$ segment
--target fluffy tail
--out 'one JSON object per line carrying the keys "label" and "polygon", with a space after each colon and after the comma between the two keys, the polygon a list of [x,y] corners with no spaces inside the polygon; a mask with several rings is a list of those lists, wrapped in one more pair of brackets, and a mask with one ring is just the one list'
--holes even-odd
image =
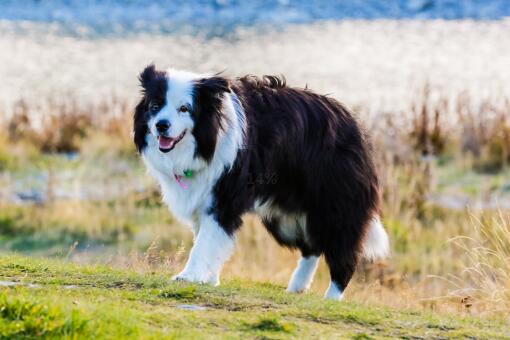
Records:
{"label": "fluffy tail", "polygon": [[363,244],[363,255],[366,259],[371,260],[381,259],[387,257],[390,251],[389,246],[389,239],[387,234],[385,230],[378,217],[377,216],[370,224],[367,231],[366,237]]}

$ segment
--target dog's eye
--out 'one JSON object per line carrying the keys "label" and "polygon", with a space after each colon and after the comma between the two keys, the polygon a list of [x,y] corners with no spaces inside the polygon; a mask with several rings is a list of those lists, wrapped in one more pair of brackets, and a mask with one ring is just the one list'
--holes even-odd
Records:
{"label": "dog's eye", "polygon": [[188,112],[189,110],[189,108],[187,106],[183,105],[179,107],[178,111],[181,112]]}
{"label": "dog's eye", "polygon": [[159,105],[156,103],[150,103],[149,108],[150,111],[153,112],[157,112],[159,109]]}

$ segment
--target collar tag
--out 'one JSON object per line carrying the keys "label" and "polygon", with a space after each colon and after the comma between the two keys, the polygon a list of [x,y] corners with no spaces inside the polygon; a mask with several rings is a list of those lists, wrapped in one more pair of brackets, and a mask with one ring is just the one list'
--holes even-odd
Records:
{"label": "collar tag", "polygon": [[193,174],[193,170],[189,169],[186,170],[185,169],[183,173],[186,178],[190,178],[192,177],[194,173]]}

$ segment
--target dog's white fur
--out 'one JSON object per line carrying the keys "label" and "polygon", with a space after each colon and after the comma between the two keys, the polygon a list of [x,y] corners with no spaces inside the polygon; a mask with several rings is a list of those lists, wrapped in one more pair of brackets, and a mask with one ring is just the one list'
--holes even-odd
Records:
{"label": "dog's white fur", "polygon": [[199,222],[200,228],[193,247],[190,253],[188,261],[182,272],[174,277],[174,279],[195,282],[209,283],[215,285],[219,285],[219,275],[224,262],[229,258],[233,251],[235,246],[234,238],[229,236],[225,232],[211,216],[202,214]]}
{"label": "dog's white fur", "polygon": [[289,282],[287,290],[289,292],[296,293],[300,293],[308,290],[311,284],[319,262],[319,257],[313,255],[308,257],[301,257],[298,262],[298,265],[294,271]]}
{"label": "dog's white fur", "polygon": [[343,299],[343,294],[342,290],[338,287],[336,283],[332,281],[330,281],[330,284],[324,296],[326,299],[335,300],[339,301]]}
{"label": "dog's white fur", "polygon": [[265,218],[269,219],[277,217],[280,221],[280,233],[283,238],[292,243],[299,235],[303,235],[305,240],[309,239],[308,238],[306,226],[306,216],[302,214],[292,214],[286,213],[274,205],[272,203],[270,199],[262,204],[256,199],[254,210],[261,218]]}
{"label": "dog's white fur", "polygon": [[366,259],[370,260],[374,260],[384,258],[388,256],[390,252],[389,239],[387,234],[382,224],[378,218],[373,220],[368,229],[368,232],[365,238],[363,245],[363,254]]}
{"label": "dog's white fur", "polygon": [[[178,219],[193,229],[195,242],[184,270],[174,278],[195,282],[219,283],[219,273],[224,262],[228,259],[234,248],[234,239],[227,234],[207,212],[212,203],[211,191],[215,183],[226,167],[231,167],[239,149],[243,147],[244,135],[246,128],[244,114],[240,103],[234,94],[225,94],[223,108],[225,115],[224,129],[219,135],[215,154],[209,164],[199,158],[194,157],[196,142],[191,133],[194,124],[189,112],[179,112],[178,108],[182,105],[192,105],[192,82],[202,76],[193,73],[169,70],[168,91],[166,100],[167,104],[149,121],[150,134],[147,135],[147,147],[143,150],[142,158],[148,169],[161,186],[163,200]],[[168,119],[171,123],[169,136],[176,137],[186,129],[187,133],[170,153],[160,153],[155,124],[159,119]],[[182,178],[189,188],[183,189],[176,181],[174,175],[181,174],[186,170],[193,170],[194,174],[192,178]]]}
{"label": "dog's white fur", "polygon": [[[142,154],[142,158],[150,172],[157,180],[161,187],[163,200],[178,219],[192,228],[195,241],[187,263],[182,272],[173,278],[180,280],[208,283],[215,285],[219,284],[219,275],[224,262],[229,258],[235,247],[235,240],[224,231],[207,211],[213,205],[211,190],[225,168],[231,167],[239,150],[243,147],[246,128],[246,122],[244,110],[235,93],[228,93],[223,96],[224,123],[218,137],[216,150],[210,164],[198,157],[194,157],[196,142],[191,132],[194,124],[189,112],[179,112],[180,105],[193,105],[193,81],[202,77],[202,75],[172,69],[168,71],[169,76],[166,104],[148,123],[150,132],[146,137],[147,145]],[[388,236],[377,218],[371,225],[363,247],[364,255],[368,258],[373,259],[386,256],[389,250]],[[319,258],[315,256],[300,259],[289,283],[287,292],[302,292],[309,288],[316,270]],[[186,129],[186,134],[170,153],[160,153],[155,123],[161,119],[166,119],[171,122],[169,137],[176,138]],[[305,218],[301,216],[289,216],[289,228],[302,228],[306,234]],[[343,292],[332,282],[325,295],[326,298],[340,300]],[[174,174],[182,174],[186,170],[193,170],[194,174],[191,178],[181,178],[188,188],[184,189],[176,182]],[[262,205],[258,211],[261,215],[280,213]]]}

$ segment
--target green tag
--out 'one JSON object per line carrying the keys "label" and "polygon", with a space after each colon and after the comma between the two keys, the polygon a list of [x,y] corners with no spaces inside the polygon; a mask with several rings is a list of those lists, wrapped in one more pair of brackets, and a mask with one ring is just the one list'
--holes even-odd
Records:
{"label": "green tag", "polygon": [[184,170],[184,172],[183,172],[185,177],[188,178],[192,177],[193,175],[193,170],[191,170],[187,169],[189,170]]}

